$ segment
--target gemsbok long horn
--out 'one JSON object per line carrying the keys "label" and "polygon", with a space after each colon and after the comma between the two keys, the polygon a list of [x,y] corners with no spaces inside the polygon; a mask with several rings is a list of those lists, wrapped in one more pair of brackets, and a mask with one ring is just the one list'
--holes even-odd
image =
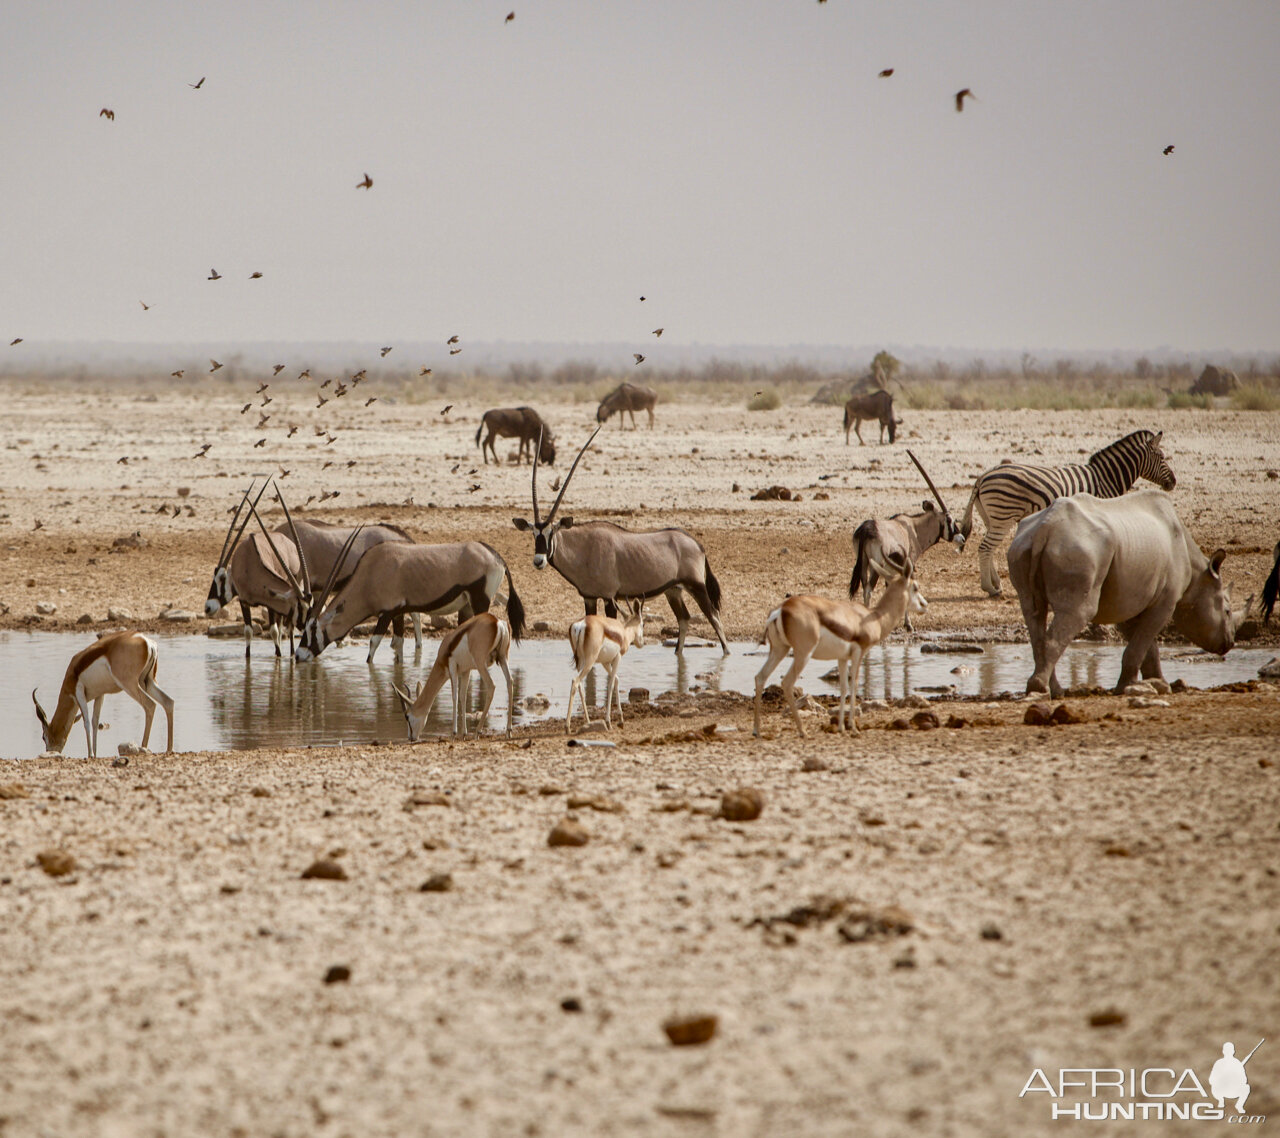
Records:
{"label": "gemsbok long horn", "polygon": [[288,507],[283,495],[283,492],[277,481],[276,486],[276,497],[280,504],[285,515],[293,540],[298,552],[302,576],[302,584],[305,591],[305,597],[309,600],[312,593],[312,584],[304,550],[295,525]]}
{"label": "gemsbok long horn", "polygon": [[939,492],[928,474],[922,465],[909,448],[906,452],[919,471],[922,475],[944,514],[948,514],[949,512]]}
{"label": "gemsbok long horn", "polygon": [[356,527],[344,544],[341,551],[317,600],[314,601],[311,607],[312,612],[318,615],[322,610],[329,597],[332,588],[344,565],[346,557],[364,526],[363,523]]}
{"label": "gemsbok long horn", "polygon": [[[578,453],[565,478],[546,520],[546,524],[550,525],[554,518],[577,466],[582,457],[589,448],[604,424],[596,428]],[[533,469],[533,498],[535,522],[540,522],[537,507],[536,478],[538,463],[536,454]]]}
{"label": "gemsbok long horn", "polygon": [[[239,541],[253,514],[246,514],[238,532],[236,527],[240,514],[253,491],[255,483],[251,482],[250,486],[237,509],[230,526],[218,561],[217,568],[225,568],[230,555]],[[251,506],[251,512],[266,489],[268,482],[264,482],[263,486],[259,491]]]}
{"label": "gemsbok long horn", "polygon": [[292,572],[276,544],[274,540],[274,536],[267,528],[263,522],[254,505],[251,509],[252,517],[258,521],[259,526],[267,540],[273,554],[279,563],[284,575],[297,596],[297,603],[301,602],[303,595],[302,586]]}

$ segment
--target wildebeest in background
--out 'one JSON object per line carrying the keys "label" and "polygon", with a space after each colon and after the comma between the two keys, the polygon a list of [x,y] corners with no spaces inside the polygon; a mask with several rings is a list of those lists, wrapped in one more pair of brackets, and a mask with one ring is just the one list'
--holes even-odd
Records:
{"label": "wildebeest in background", "polygon": [[1280,542],[1277,543],[1273,551],[1273,566],[1263,588],[1263,611],[1264,624],[1268,624],[1280,593]]}
{"label": "wildebeest in background", "polygon": [[1009,574],[1016,589],[1029,633],[1036,666],[1025,690],[1062,696],[1054,668],[1066,647],[1092,622],[1118,626],[1127,641],[1116,691],[1121,694],[1140,672],[1145,679],[1162,679],[1157,636],[1171,621],[1178,632],[1205,650],[1224,656],[1234,645],[1234,624],[1227,590],[1219,572],[1226,552],[1220,549],[1206,559],[1178,517],[1166,493],[1148,490],[1107,500],[1086,493],[1062,498],[1021,522],[1008,554]]}
{"label": "wildebeest in background", "polygon": [[[541,439],[539,460],[545,464],[553,464],[555,459],[554,435],[551,429],[533,408],[526,406],[486,410],[476,434],[476,443],[481,445],[482,455],[487,465],[489,452],[493,454],[494,462],[500,465],[493,443],[495,437],[515,437],[519,439],[517,462],[523,460],[532,461],[533,445]],[[488,433],[482,444],[481,436],[487,428]]]}
{"label": "wildebeest in background", "polygon": [[1240,385],[1238,377],[1234,371],[1209,364],[1204,369],[1188,391],[1193,395],[1226,396],[1239,389]]}
{"label": "wildebeest in background", "polygon": [[849,445],[849,434],[851,427],[857,434],[861,446],[865,444],[860,432],[860,423],[865,420],[878,420],[880,427],[880,444],[885,443],[884,435],[887,427],[890,444],[896,440],[896,427],[902,420],[895,418],[892,395],[888,391],[880,390],[866,394],[853,396],[845,403],[843,424],[846,438],[846,445]]}
{"label": "wildebeest in background", "polygon": [[636,428],[635,411],[640,410],[647,411],[651,430],[654,425],[654,409],[657,399],[657,393],[653,389],[624,382],[606,396],[599,405],[597,412],[597,421],[603,423],[616,412],[620,414],[620,425],[624,425],[624,415],[630,412],[633,430]]}

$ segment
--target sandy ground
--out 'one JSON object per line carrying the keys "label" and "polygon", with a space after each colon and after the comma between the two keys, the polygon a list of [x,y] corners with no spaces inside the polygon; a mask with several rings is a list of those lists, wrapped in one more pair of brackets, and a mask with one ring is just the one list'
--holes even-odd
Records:
{"label": "sandy ground", "polygon": [[[1257,684],[1252,691],[1174,694],[1170,708],[1137,709],[1111,695],[1070,700],[1086,723],[1049,729],[1023,726],[1021,703],[948,705],[970,722],[963,730],[887,731],[896,710],[869,712],[856,740],[820,732],[824,715],[810,711],[806,741],[770,706],[763,740],[751,740],[749,708],[718,696],[630,717],[614,748],[570,749],[550,724],[522,740],[135,758],[129,767],[47,758],[0,768],[0,867],[0,1135],[627,1134],[1061,1134],[1045,1095],[1017,1096],[1036,1067],[1193,1067],[1204,1083],[1225,1039],[1243,1051],[1280,1030],[1280,847],[1276,689]],[[578,604],[558,575],[535,572],[510,516],[528,513],[528,470],[480,466],[473,438],[481,405],[341,407],[319,439],[312,395],[280,400],[299,433],[257,432],[238,409],[253,390],[146,395],[84,386],[10,393],[0,462],[3,626],[29,627],[38,601],[59,606],[39,627],[69,629],[83,612],[103,628],[109,605],[152,621],[166,604],[199,610],[234,500],[253,473],[286,470],[291,501],[340,490],[317,514],[331,520],[385,517],[430,540],[482,537],[506,556],[531,617],[562,631]],[[660,409],[656,431],[607,429],[577,472],[564,509],[640,527],[680,523],[699,536],[723,585],[729,635],[750,637],[785,592],[844,590],[851,525],[924,497],[901,447],[844,447],[836,410],[795,406],[767,415],[695,403]],[[1110,411],[1087,413],[907,413],[906,437],[958,514],[974,475],[1006,454],[1067,461],[1141,425],[1164,428],[1180,512],[1204,547],[1226,545],[1237,597],[1260,587],[1280,525],[1280,415]],[[1016,601],[980,598],[975,555],[936,550],[920,566],[931,607],[920,630],[1018,634]],[[1280,1118],[1280,1053],[1268,1041],[1250,1065],[1250,1112]],[[670,1047],[660,1026],[673,1013],[717,1014],[718,1036],[704,1047]],[[714,817],[722,792],[742,785],[764,792],[763,817],[740,823]],[[856,910],[905,909],[911,931],[857,942]],[[563,448],[585,435],[592,408],[549,405]],[[583,848],[548,849],[547,833],[568,811],[591,832]],[[331,853],[349,880],[301,881],[303,868]],[[72,873],[49,877],[35,855],[57,848],[75,857]],[[801,492],[800,503],[746,501],[773,482]],[[825,898],[804,927],[776,919]],[[138,530],[147,546],[113,555],[112,542]],[[437,872],[453,875],[449,892],[418,891]],[[333,964],[350,966],[349,982],[322,982]],[[1107,1010],[1124,1022],[1091,1028],[1090,1015]],[[195,516],[156,513],[182,501]]]}

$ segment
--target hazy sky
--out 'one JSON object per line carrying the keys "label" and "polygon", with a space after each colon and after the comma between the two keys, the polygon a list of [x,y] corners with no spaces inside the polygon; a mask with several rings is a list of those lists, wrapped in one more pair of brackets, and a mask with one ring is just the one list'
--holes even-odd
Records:
{"label": "hazy sky", "polygon": [[[0,220],[0,352],[10,340],[260,341],[426,339],[636,342],[657,361],[666,343],[839,344],[896,343],[983,348],[1280,348],[1280,3],[868,2],[841,0],[365,0],[358,3],[15,1],[7,4],[0,84],[3,204]],[[957,115],[952,96],[965,86],[978,97]]]}

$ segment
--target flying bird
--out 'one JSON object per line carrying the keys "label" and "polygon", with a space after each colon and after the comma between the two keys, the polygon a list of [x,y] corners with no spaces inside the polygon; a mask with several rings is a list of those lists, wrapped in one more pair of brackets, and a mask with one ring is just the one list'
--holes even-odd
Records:
{"label": "flying bird", "polygon": [[273,400],[272,396],[266,395],[260,405],[260,406],[264,407],[270,404]]}
{"label": "flying bird", "polygon": [[461,348],[450,349],[449,355],[453,355],[460,354],[462,350]]}
{"label": "flying bird", "polygon": [[356,188],[365,188],[366,190],[372,187],[373,181],[366,171],[363,181],[357,184]]}
{"label": "flying bird", "polygon": [[104,117],[113,122],[115,118],[115,111],[105,107],[100,110],[99,117]]}
{"label": "flying bird", "polygon": [[340,495],[340,491],[323,491],[320,497],[320,501],[323,502],[331,498],[335,498]]}
{"label": "flying bird", "polygon": [[357,384],[366,378],[367,369],[362,369],[354,375],[352,380],[353,384]]}
{"label": "flying bird", "polygon": [[254,449],[260,448],[264,446],[267,441],[265,437],[256,442],[254,445]]}
{"label": "flying bird", "polygon": [[340,382],[334,390],[334,398],[342,398],[347,392],[348,386]]}
{"label": "flying bird", "polygon": [[288,429],[287,438],[293,437],[296,433],[298,429],[298,425],[290,425]]}
{"label": "flying bird", "polygon": [[378,397],[369,397],[365,402],[364,406],[367,407],[376,402]]}
{"label": "flying bird", "polygon": [[893,75],[895,69],[891,67],[881,70],[878,74],[878,78],[887,78]]}
{"label": "flying bird", "polygon": [[184,374],[184,369],[180,369],[170,373],[171,377],[178,378],[182,378]]}
{"label": "flying bird", "polygon": [[660,337],[663,333],[665,329],[663,326],[654,330],[652,334],[656,337]]}
{"label": "flying bird", "polygon": [[329,400],[323,395],[318,396],[317,408],[319,408],[326,404]]}
{"label": "flying bird", "polygon": [[316,426],[314,429],[315,436],[320,437],[324,436],[326,433],[326,429],[322,426]]}
{"label": "flying bird", "polygon": [[957,112],[962,112],[964,108],[964,99],[967,97],[972,99],[976,99],[971,90],[967,87],[958,91],[955,96],[955,108]]}
{"label": "flying bird", "polygon": [[515,20],[515,12],[511,10],[505,18],[504,24],[507,24]]}
{"label": "flying bird", "polygon": [[452,404],[448,404],[438,413],[442,416],[447,415],[454,405]]}
{"label": "flying bird", "polygon": [[243,405],[240,413],[243,415],[253,406],[251,402]]}
{"label": "flying bird", "polygon": [[128,464],[129,460],[128,456],[123,456],[117,460],[117,464],[126,465]]}
{"label": "flying bird", "polygon": [[205,81],[206,77],[202,77],[196,84],[189,84],[187,85],[193,89],[199,90],[202,86]]}
{"label": "flying bird", "polygon": [[459,336],[455,334],[449,338],[446,342],[449,345],[453,345],[459,343]]}
{"label": "flying bird", "polygon": [[646,298],[643,294],[639,298],[640,301],[643,302],[647,299]]}
{"label": "flying bird", "polygon": [[346,464],[347,468],[350,468],[357,464],[357,460],[348,460]]}
{"label": "flying bird", "polygon": [[332,378],[327,379],[320,384],[320,389],[327,388],[332,382]]}
{"label": "flying bird", "polygon": [[1169,145],[1164,148],[1162,152],[1164,156],[1168,156],[1172,154],[1175,148],[1174,145]]}
{"label": "flying bird", "polygon": [[208,280],[216,280],[221,279],[221,274],[219,274],[216,268],[212,268]]}
{"label": "flying bird", "polygon": [[41,519],[36,519],[33,527],[33,531],[38,530],[43,528],[44,524]]}
{"label": "flying bird", "polygon": [[336,460],[326,460],[322,465],[322,471],[334,465]]}
{"label": "flying bird", "polygon": [[257,389],[256,394],[260,394],[264,391],[268,389],[269,385],[269,381],[264,381]]}
{"label": "flying bird", "polygon": [[300,372],[298,378],[301,379],[307,379],[311,378],[311,374],[309,368]]}
{"label": "flying bird", "polygon": [[251,274],[249,279],[261,279],[263,275],[260,271],[256,271]]}
{"label": "flying bird", "polygon": [[[285,468],[282,466],[279,467],[280,473],[281,478],[288,477],[291,472],[291,469]],[[278,494],[277,499],[278,501]]]}
{"label": "flying bird", "polygon": [[643,362],[646,358],[643,354],[639,353],[633,353],[634,358],[637,366]]}
{"label": "flying bird", "polygon": [[392,347],[382,347],[380,350],[380,355],[383,359],[387,356],[392,349]]}
{"label": "flying bird", "polygon": [[273,377],[278,374],[284,369],[285,365],[278,364],[273,366]]}
{"label": "flying bird", "polygon": [[220,369],[224,365],[212,358],[210,360],[211,366],[210,373],[215,372]]}
{"label": "flying bird", "polygon": [[457,463],[451,468],[450,473],[452,474],[456,474],[460,468],[461,463]]}
{"label": "flying bird", "polygon": [[9,346],[15,346],[23,342],[23,337],[17,337],[11,341]]}
{"label": "flying bird", "polygon": [[480,483],[476,483],[471,485],[468,489],[468,493],[473,493],[478,491],[482,488]]}
{"label": "flying bird", "polygon": [[333,435],[329,434],[327,438],[325,445],[327,446],[332,444],[333,442],[337,441],[338,436]]}
{"label": "flying bird", "polygon": [[139,302],[144,311],[148,311],[151,306],[140,300]]}
{"label": "flying bird", "polygon": [[420,377],[425,376],[432,374],[432,368],[428,367],[422,367],[419,373]]}
{"label": "flying bird", "polygon": [[211,448],[212,444],[205,443],[207,444],[203,444],[199,452],[192,457],[194,458],[203,458]]}
{"label": "flying bird", "polygon": [[261,429],[265,428],[271,417],[271,414],[261,414],[257,425],[257,429]]}

